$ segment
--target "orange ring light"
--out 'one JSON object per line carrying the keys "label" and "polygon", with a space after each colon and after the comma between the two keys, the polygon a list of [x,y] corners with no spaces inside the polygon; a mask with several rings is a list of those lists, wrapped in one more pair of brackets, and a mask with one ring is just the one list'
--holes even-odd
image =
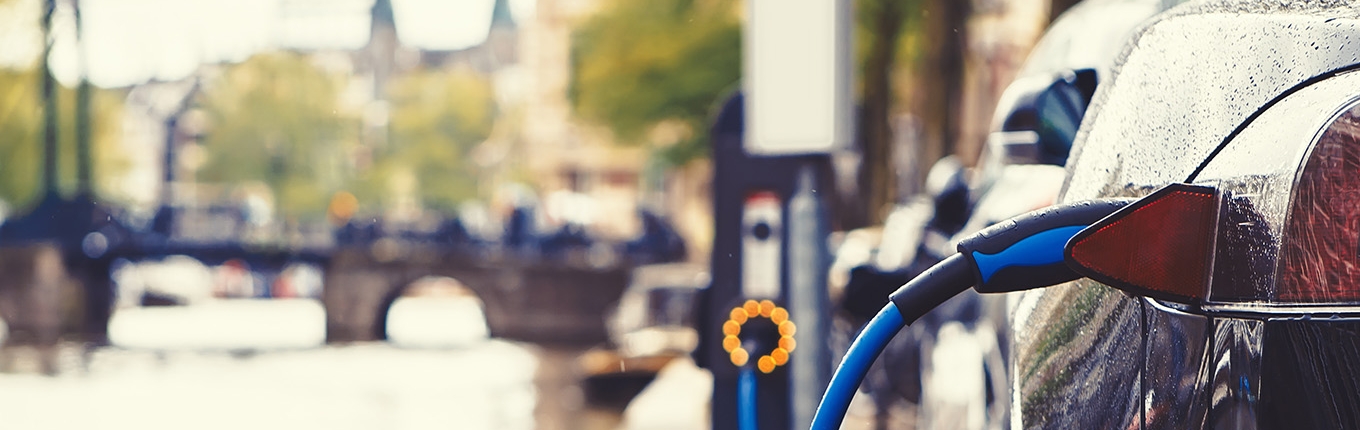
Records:
{"label": "orange ring light", "polygon": [[769,300],[756,301],[749,300],[732,310],[721,328],[724,334],[723,347],[729,354],[730,361],[738,367],[745,366],[751,359],[749,352],[742,348],[739,336],[743,325],[751,319],[759,317],[770,319],[777,326],[780,337],[776,348],[768,354],[756,359],[757,367],[762,373],[771,373],[779,366],[787,364],[791,353],[796,347],[796,342],[793,337],[797,330],[793,321],[789,319],[788,311]]}

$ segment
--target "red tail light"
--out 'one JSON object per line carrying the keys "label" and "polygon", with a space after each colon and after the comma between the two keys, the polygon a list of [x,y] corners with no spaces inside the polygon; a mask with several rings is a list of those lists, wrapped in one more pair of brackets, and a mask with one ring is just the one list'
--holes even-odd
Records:
{"label": "red tail light", "polygon": [[1354,302],[1360,299],[1360,204],[1360,116],[1360,108],[1353,107],[1341,115],[1321,134],[1298,175],[1281,245],[1281,256],[1277,281],[1276,300],[1292,302]]}
{"label": "red tail light", "polygon": [[1085,229],[1070,240],[1066,248],[1066,258],[1077,272],[1100,282],[1131,292],[1182,303],[1197,303],[1204,299],[1208,291],[1207,281],[1218,206],[1215,188],[1182,184],[1173,184],[1152,194]]}

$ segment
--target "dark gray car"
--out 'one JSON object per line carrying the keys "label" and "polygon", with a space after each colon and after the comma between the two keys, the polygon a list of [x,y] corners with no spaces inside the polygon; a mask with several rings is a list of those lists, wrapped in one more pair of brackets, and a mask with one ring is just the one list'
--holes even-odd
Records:
{"label": "dark gray car", "polygon": [[[1203,260],[1204,273],[1178,273],[1173,279],[1191,280],[1193,285],[1166,285],[1194,292],[1185,299],[1160,300],[1131,295],[1089,279],[1022,294],[1012,308],[1013,424],[1026,428],[1360,428],[1360,251],[1360,32],[1360,8],[1350,1],[1294,2],[1273,0],[1199,2],[1173,9],[1142,27],[1119,60],[1112,77],[1101,84],[1076,140],[1061,201],[1142,196],[1173,182],[1213,186],[1220,201],[1206,235],[1208,254],[1189,257]],[[1124,250],[1138,256],[1144,244],[1133,238]],[[1135,270],[1164,271],[1167,265],[1139,264]]]}

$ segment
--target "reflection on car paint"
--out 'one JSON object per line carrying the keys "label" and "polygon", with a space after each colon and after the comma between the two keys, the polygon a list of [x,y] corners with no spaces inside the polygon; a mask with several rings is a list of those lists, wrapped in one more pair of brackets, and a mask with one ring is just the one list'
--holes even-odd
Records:
{"label": "reflection on car paint", "polygon": [[1325,319],[1299,318],[1270,320],[1264,323],[1264,328],[1261,364],[1261,395],[1258,403],[1259,425],[1263,428],[1324,428],[1345,429],[1360,428],[1360,320],[1332,318]]}
{"label": "reflection on car paint", "polygon": [[1199,428],[1203,425],[1207,409],[1205,402],[1205,386],[1201,381],[1206,380],[1211,367],[1204,353],[1209,342],[1210,326],[1208,318],[1167,308],[1154,300],[1144,299],[1147,328],[1145,380],[1144,430]]}
{"label": "reflection on car paint", "polygon": [[1260,390],[1262,322],[1258,320],[1231,318],[1215,318],[1214,323],[1214,349],[1210,358],[1213,362],[1210,383],[1210,406],[1206,427],[1214,429],[1254,429],[1256,425],[1255,411]]}
{"label": "reflection on car paint", "polygon": [[1043,289],[1027,325],[1015,327],[1016,344],[1013,368],[1019,389],[1014,392],[1024,428],[1049,428],[1053,429],[1094,428],[1116,429],[1137,428],[1141,405],[1140,371],[1142,356],[1142,304],[1140,300],[1108,287],[1086,280]]}
{"label": "reflection on car paint", "polygon": [[1224,186],[1238,191],[1222,190],[1222,206],[1218,221],[1218,233],[1216,245],[1210,299],[1218,301],[1246,301],[1263,299],[1269,297],[1278,249],[1278,224],[1270,221],[1256,208],[1255,201],[1265,193],[1249,191],[1253,188],[1262,186],[1261,182],[1231,181],[1232,186]]}

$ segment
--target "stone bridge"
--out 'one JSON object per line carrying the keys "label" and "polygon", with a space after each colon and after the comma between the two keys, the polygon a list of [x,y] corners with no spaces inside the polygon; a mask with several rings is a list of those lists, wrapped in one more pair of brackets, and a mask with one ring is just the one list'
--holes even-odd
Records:
{"label": "stone bridge", "polygon": [[[474,293],[483,304],[486,321],[492,337],[570,348],[590,347],[606,340],[605,318],[628,283],[632,265],[613,260],[607,264],[589,264],[584,252],[559,259],[519,258],[512,253],[459,251],[436,246],[411,245],[394,248],[367,246],[338,247],[320,261],[324,267],[322,303],[326,313],[327,343],[385,340],[387,311],[408,287],[425,276],[454,278]],[[111,287],[107,264],[91,264],[65,254],[57,243],[33,243],[25,245],[0,247],[0,314],[9,330],[4,345],[50,349],[62,338],[74,338],[99,344],[107,339],[107,325],[112,303]],[[5,368],[4,354],[0,354],[0,368]]]}
{"label": "stone bridge", "polygon": [[412,247],[397,255],[384,255],[364,246],[337,249],[327,266],[322,300],[327,314],[327,342],[347,342],[385,339],[387,310],[407,287],[423,277],[438,276],[453,278],[467,287],[482,301],[489,331],[493,337],[529,342],[565,346],[589,346],[606,340],[604,317],[621,295],[629,279],[629,267],[616,264],[597,269],[581,259],[569,259],[556,263],[505,256],[474,255],[432,247]]}

